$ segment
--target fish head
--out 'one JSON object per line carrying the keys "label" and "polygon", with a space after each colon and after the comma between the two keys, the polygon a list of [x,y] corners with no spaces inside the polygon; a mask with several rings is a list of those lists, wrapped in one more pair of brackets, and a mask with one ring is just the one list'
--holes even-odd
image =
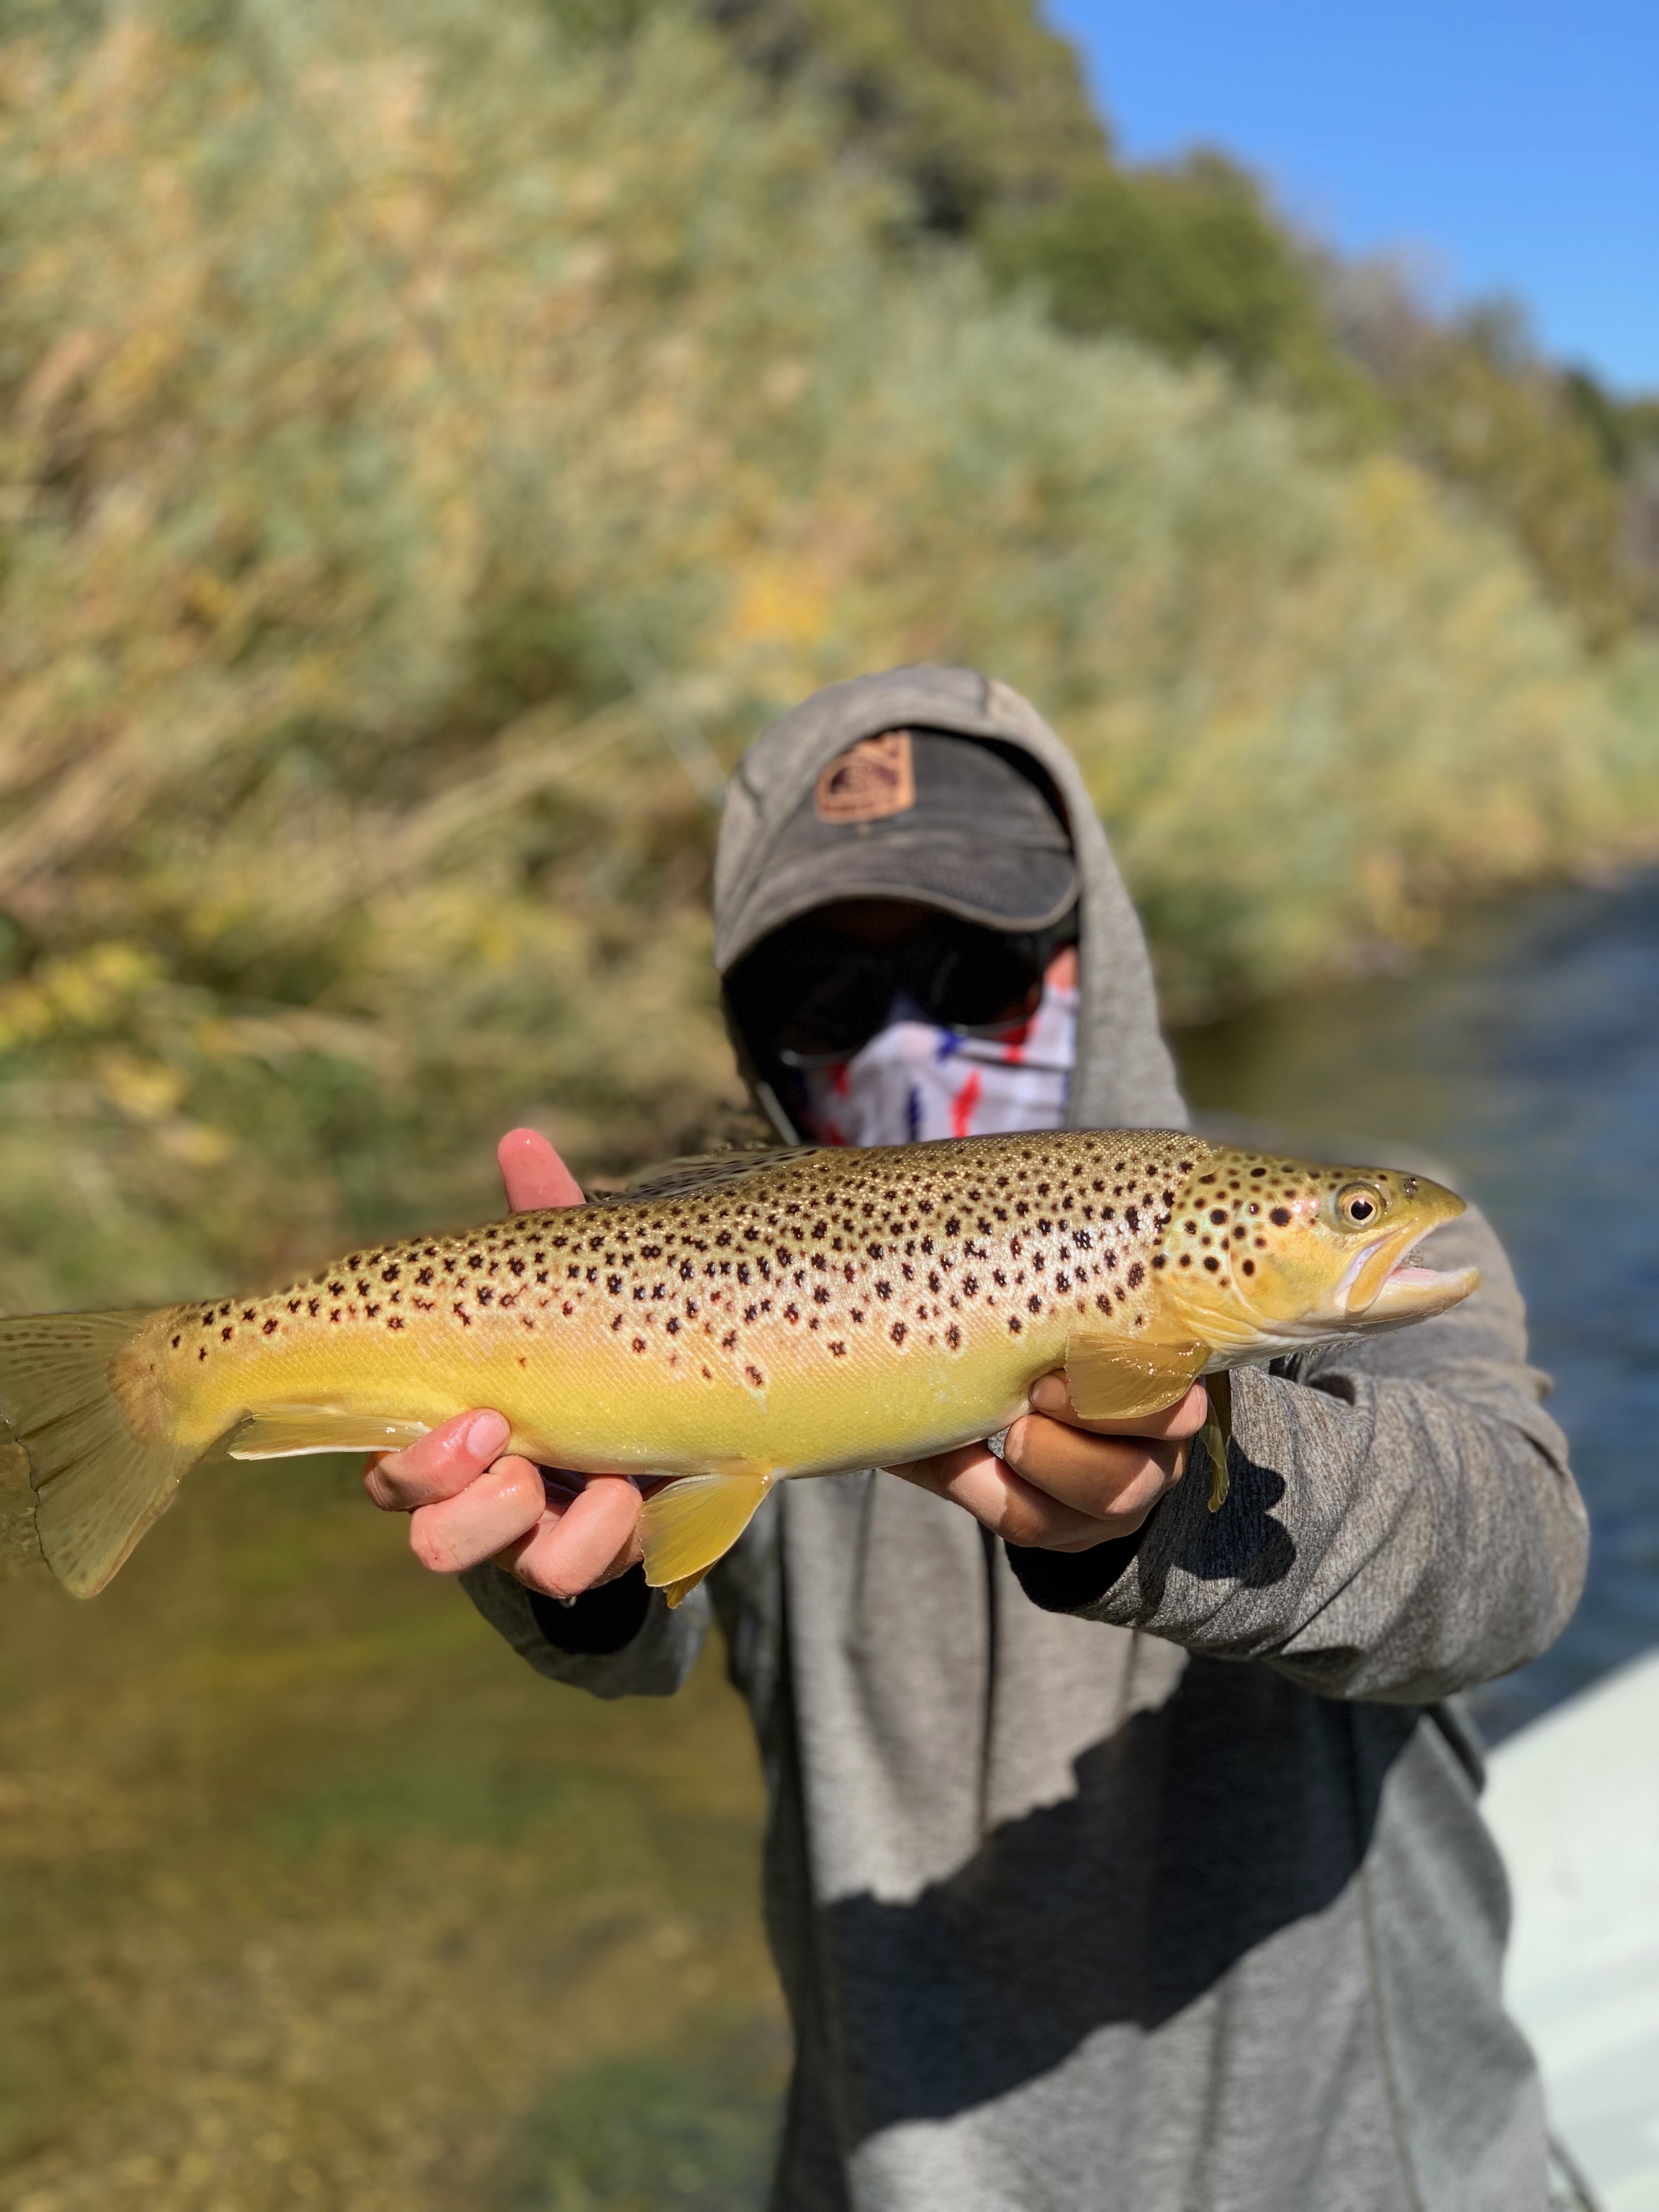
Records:
{"label": "fish head", "polygon": [[1167,1277],[1171,1300],[1200,1339],[1218,1349],[1303,1342],[1400,1326],[1443,1312],[1470,1294],[1480,1280],[1477,1268],[1437,1271],[1417,1263],[1414,1249],[1434,1230],[1467,1210],[1461,1197],[1425,1177],[1390,1170],[1317,1164],[1218,1146],[1197,1165],[1180,1194],[1153,1262]]}

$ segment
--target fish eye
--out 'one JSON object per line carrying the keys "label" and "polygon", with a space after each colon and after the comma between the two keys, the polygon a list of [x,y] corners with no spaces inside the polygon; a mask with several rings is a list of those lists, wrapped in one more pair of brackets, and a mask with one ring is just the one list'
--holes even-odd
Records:
{"label": "fish eye", "polygon": [[1342,1226],[1356,1229],[1368,1229],[1381,1218],[1383,1210],[1383,1200],[1381,1191],[1369,1183],[1355,1182],[1346,1186],[1337,1194],[1334,1203],[1338,1221]]}

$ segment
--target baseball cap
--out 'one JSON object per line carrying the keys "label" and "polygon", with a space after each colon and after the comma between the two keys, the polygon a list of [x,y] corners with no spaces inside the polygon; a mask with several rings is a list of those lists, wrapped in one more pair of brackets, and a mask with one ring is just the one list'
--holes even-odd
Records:
{"label": "baseball cap", "polygon": [[936,729],[890,729],[853,743],[824,767],[772,843],[764,867],[746,902],[744,936],[750,944],[818,906],[856,898],[895,898],[922,902],[992,929],[1024,933],[1049,929],[1076,905],[1079,881],[1069,838],[1057,810],[1038,780],[1041,771],[1019,750]]}

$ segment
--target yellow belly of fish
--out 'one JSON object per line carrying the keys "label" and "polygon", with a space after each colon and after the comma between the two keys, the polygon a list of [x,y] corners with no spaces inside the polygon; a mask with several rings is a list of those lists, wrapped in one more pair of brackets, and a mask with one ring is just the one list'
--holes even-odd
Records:
{"label": "yellow belly of fish", "polygon": [[174,1342],[198,1315],[186,1309],[161,1316],[135,1340],[112,1378],[135,1429],[200,1450],[225,1437],[234,1458],[279,1458],[319,1451],[399,1447],[470,1407],[493,1407],[509,1422],[508,1449],[555,1468],[681,1478],[648,1501],[641,1517],[648,1581],[677,1605],[738,1537],[774,1480],[904,1462],[985,1437],[1018,1416],[1036,1377],[1065,1362],[1064,1325],[1011,1335],[1003,1323],[963,1331],[957,1348],[924,1340],[899,1353],[886,1334],[854,1339],[830,1359],[815,1339],[761,1326],[744,1332],[745,1370],[694,1349],[673,1365],[638,1354],[628,1333],[581,1330],[555,1345],[530,1342],[504,1318],[474,1328],[464,1349],[442,1323],[389,1338],[384,1330],[352,1326],[304,1333],[282,1349],[246,1338],[191,1374]]}
{"label": "yellow belly of fish", "polygon": [[507,1322],[476,1328],[464,1349],[441,1323],[391,1340],[382,1330],[350,1326],[276,1350],[250,1343],[216,1359],[199,1380],[154,1356],[193,1309],[160,1316],[128,1354],[118,1386],[137,1427],[203,1449],[233,1431],[232,1454],[250,1458],[402,1443],[473,1406],[495,1407],[510,1424],[509,1450],[575,1471],[690,1475],[740,1469],[775,1476],[817,1474],[911,1459],[991,1433],[1023,1411],[1032,1381],[1065,1361],[1064,1323],[1012,1338],[1001,1324],[965,1331],[959,1350],[921,1343],[901,1353],[873,1334],[850,1340],[843,1356],[827,1360],[818,1342],[763,1325],[745,1331],[745,1356],[762,1382],[750,1381],[728,1361],[691,1352],[674,1367],[635,1354],[629,1335],[598,1330],[555,1343],[529,1342]]}

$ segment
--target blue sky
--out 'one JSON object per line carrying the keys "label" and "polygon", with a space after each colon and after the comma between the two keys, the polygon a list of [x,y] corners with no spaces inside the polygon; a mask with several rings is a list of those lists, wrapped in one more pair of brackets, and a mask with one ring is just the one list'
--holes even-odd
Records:
{"label": "blue sky", "polygon": [[1268,179],[1280,204],[1297,219],[1350,251],[1405,250],[1441,305],[1502,291],[1521,299],[1547,353],[1586,364],[1620,390],[1659,390],[1659,0],[1395,0],[1387,7],[1307,0],[1047,0],[1049,20],[1083,48],[1095,93],[1128,161],[1165,159],[1198,143],[1224,147]]}

